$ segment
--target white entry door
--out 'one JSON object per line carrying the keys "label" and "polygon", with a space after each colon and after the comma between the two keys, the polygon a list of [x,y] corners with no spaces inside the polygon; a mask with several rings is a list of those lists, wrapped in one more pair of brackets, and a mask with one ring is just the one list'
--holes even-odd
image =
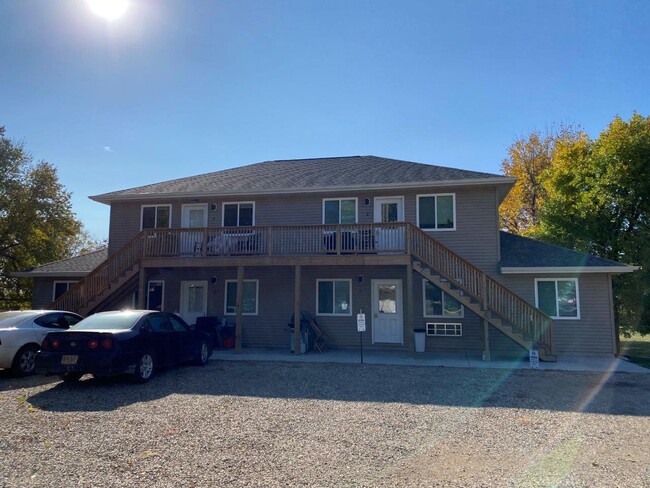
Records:
{"label": "white entry door", "polygon": [[[374,199],[374,222],[388,224],[404,221],[404,202],[402,197],[379,197]],[[392,228],[389,224],[383,228],[375,230],[375,247],[378,251],[387,250],[399,251],[404,249],[405,241],[404,235],[405,231],[403,227],[398,227]]]}
{"label": "white entry door", "polygon": [[207,312],[207,295],[208,285],[207,281],[181,281],[181,305],[180,316],[189,324],[195,324],[197,317],[206,316]]}
{"label": "white entry door", "polygon": [[[181,228],[200,228],[207,227],[207,204],[182,204]],[[203,238],[203,232],[196,232],[188,231],[181,234],[181,253],[185,255],[200,255]]]}
{"label": "white entry door", "polygon": [[402,280],[372,280],[372,331],[373,343],[384,343],[403,344],[403,315],[402,292]]}

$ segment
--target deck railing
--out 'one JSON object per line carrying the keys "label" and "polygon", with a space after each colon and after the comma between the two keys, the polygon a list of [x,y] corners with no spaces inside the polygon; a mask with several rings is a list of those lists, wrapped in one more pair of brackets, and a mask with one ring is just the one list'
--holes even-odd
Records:
{"label": "deck railing", "polygon": [[207,257],[263,255],[299,255],[303,256],[314,255],[375,253],[406,253],[406,223],[391,223],[389,224],[362,224],[299,226],[266,226],[244,227],[149,229],[143,231],[144,249],[143,257]]}

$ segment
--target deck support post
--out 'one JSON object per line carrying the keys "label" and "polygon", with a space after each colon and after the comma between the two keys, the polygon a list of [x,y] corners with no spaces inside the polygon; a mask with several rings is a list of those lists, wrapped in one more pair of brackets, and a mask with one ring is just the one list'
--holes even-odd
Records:
{"label": "deck support post", "polygon": [[294,354],[298,355],[301,354],[301,299],[300,295],[301,285],[301,266],[297,264],[294,268],[295,275],[294,282],[294,339],[293,348]]}
{"label": "deck support post", "polygon": [[145,299],[147,290],[146,281],[146,275],[144,266],[141,265],[139,271],[138,299],[137,308],[141,310],[145,309],[146,305]]}
{"label": "deck support post", "polygon": [[487,320],[483,319],[482,322],[483,322],[484,334],[484,343],[483,360],[486,361],[490,361],[491,359],[490,347],[489,338],[489,325]]}
{"label": "deck support post", "polygon": [[413,315],[413,266],[409,263],[406,267],[406,298],[404,301],[405,307],[406,329],[406,336],[407,344],[410,344],[410,348],[411,352],[415,352],[414,328]]}
{"label": "deck support post", "polygon": [[237,271],[237,283],[236,306],[236,318],[235,341],[235,350],[237,353],[241,352],[243,312],[243,300],[244,266],[238,266]]}

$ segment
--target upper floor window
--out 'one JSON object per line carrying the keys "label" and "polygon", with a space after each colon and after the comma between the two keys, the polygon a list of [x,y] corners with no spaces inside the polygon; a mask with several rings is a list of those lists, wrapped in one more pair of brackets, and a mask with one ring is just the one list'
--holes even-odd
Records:
{"label": "upper floor window", "polygon": [[428,230],[455,230],[455,194],[436,194],[434,195],[418,195],[417,200],[417,217],[418,225],[421,229]]}
{"label": "upper floor window", "polygon": [[549,316],[556,319],[580,319],[579,301],[578,294],[578,278],[558,279],[540,278],[535,280],[535,290],[536,306],[543,312]]}
{"label": "upper floor window", "polygon": [[357,222],[357,198],[349,198],[347,199],[323,199],[323,224],[353,224]]}
{"label": "upper floor window", "polygon": [[463,317],[463,306],[454,298],[432,283],[425,279],[423,280],[424,314],[425,317]]}
{"label": "upper floor window", "polygon": [[254,202],[237,202],[233,203],[223,203],[223,227],[252,226],[254,225]]}
{"label": "upper floor window", "polygon": [[141,215],[141,229],[164,228],[171,228],[171,205],[143,205]]}

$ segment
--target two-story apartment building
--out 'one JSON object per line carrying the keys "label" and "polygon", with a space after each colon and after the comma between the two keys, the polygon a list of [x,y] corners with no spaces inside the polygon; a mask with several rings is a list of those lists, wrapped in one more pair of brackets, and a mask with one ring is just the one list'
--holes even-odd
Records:
{"label": "two-story apartment building", "polygon": [[500,232],[498,207],[516,180],[505,176],[370,156],[349,157],[270,161],[98,195],[90,198],[111,207],[107,258],[75,283],[63,286],[61,277],[38,268],[21,274],[35,277],[35,306],[48,306],[86,313],[129,306],[176,311],[191,324],[200,316],[225,317],[236,324],[236,347],[288,347],[288,322],[292,314],[305,310],[313,315],[333,347],[358,347],[356,313],[366,313],[368,329],[363,338],[367,348],[412,350],[414,330],[426,330],[426,351],[458,350],[484,352],[487,358],[495,354],[521,354],[536,346],[542,358],[552,360],[558,355],[615,355],[616,343],[611,284],[611,274],[634,271],[634,267]]}

